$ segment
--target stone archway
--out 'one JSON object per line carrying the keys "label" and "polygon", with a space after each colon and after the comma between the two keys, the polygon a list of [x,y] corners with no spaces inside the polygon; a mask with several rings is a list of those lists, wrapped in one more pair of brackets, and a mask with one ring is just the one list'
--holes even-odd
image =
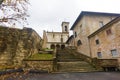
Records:
{"label": "stone archway", "polygon": [[50,48],[52,49],[55,49],[55,45],[53,44],[52,43]]}
{"label": "stone archway", "polygon": [[57,43],[56,48],[59,49],[60,47],[59,43],[58,45]]}
{"label": "stone archway", "polygon": [[61,49],[64,49],[65,47],[64,43],[62,46],[61,44]]}

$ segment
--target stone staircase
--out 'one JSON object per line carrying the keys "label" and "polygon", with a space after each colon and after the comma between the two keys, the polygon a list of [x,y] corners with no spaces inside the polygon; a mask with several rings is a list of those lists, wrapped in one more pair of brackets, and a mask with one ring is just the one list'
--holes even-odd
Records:
{"label": "stone staircase", "polygon": [[94,68],[88,63],[84,61],[79,61],[73,62],[69,61],[71,62],[58,62],[59,67],[58,68],[59,72],[88,72],[95,71],[95,68]]}
{"label": "stone staircase", "polygon": [[87,72],[96,71],[96,70],[91,64],[87,62],[82,58],[78,56],[77,57],[74,53],[76,52],[76,50],[68,49],[66,48],[62,50],[57,50],[57,58],[58,72]]}

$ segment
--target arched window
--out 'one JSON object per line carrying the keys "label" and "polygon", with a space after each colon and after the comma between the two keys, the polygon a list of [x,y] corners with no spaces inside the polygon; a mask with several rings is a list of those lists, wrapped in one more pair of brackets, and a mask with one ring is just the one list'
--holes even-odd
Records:
{"label": "arched window", "polygon": [[51,46],[51,49],[55,49],[55,45],[53,43]]}
{"label": "arched window", "polygon": [[56,48],[59,49],[60,47],[59,43],[58,45],[57,43]]}
{"label": "arched window", "polygon": [[65,45],[61,45],[61,49],[64,49],[65,47]]}
{"label": "arched window", "polygon": [[81,40],[78,40],[77,42],[77,46],[83,45],[82,44]]}

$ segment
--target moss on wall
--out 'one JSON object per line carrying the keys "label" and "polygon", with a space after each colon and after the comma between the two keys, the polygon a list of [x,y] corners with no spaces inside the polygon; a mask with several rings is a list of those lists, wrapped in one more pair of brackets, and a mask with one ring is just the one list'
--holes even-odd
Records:
{"label": "moss on wall", "polygon": [[32,54],[38,53],[38,50],[41,48],[42,44],[41,45],[42,40],[40,36],[32,29],[30,28],[26,28],[20,29],[14,28],[4,27],[0,26],[0,65],[16,65],[21,64],[23,59],[30,56]]}

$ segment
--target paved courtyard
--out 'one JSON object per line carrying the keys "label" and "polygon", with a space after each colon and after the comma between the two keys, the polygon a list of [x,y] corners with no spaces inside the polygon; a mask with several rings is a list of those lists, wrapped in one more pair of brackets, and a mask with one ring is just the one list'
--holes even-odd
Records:
{"label": "paved courtyard", "polygon": [[28,74],[23,74],[15,76],[12,76],[4,80],[120,80],[120,72],[91,72],[89,73],[59,73],[55,74],[57,73],[49,74],[45,73],[33,74],[34,73]]}

